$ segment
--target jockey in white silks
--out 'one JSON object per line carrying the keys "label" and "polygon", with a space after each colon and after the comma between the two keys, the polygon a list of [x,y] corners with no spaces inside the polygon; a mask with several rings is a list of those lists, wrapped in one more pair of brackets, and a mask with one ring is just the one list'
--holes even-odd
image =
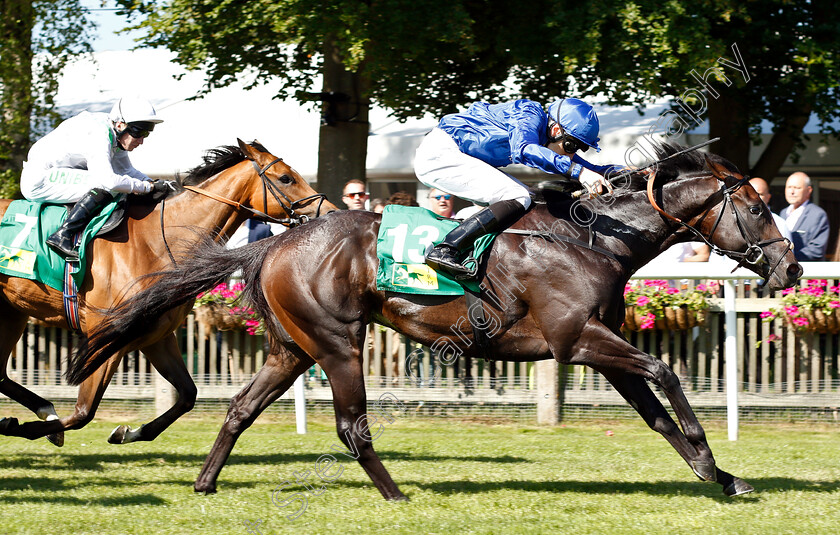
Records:
{"label": "jockey in white silks", "polygon": [[93,113],[85,111],[62,122],[58,127],[36,142],[31,148],[21,176],[21,193],[29,200],[47,203],[74,203],[61,227],[45,241],[65,258],[72,260],[78,259],[78,251],[74,241],[76,233],[84,229],[92,218],[113,199],[113,193],[143,194],[170,189],[170,184],[163,181],[153,181],[146,175],[134,168],[127,154],[141,145],[157,124],[162,122],[149,102],[140,98],[121,98],[114,105],[110,113]]}

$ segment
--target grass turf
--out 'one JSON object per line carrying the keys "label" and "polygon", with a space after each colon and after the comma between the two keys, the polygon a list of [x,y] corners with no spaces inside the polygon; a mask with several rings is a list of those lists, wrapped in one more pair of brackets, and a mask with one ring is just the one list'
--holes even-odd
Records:
{"label": "grass turf", "polygon": [[[387,425],[374,445],[385,465],[410,502],[386,503],[358,464],[331,449],[339,443],[330,418],[311,419],[308,435],[297,435],[291,418],[260,421],[242,436],[220,477],[218,495],[194,495],[191,486],[218,432],[222,416],[181,420],[154,442],[116,446],[105,443],[114,422],[94,422],[83,430],[67,433],[65,446],[59,449],[46,442],[0,437],[0,533],[132,534],[429,533],[487,534],[570,533],[759,533],[834,534],[840,521],[840,430],[836,427],[744,425],[738,442],[727,441],[725,427],[706,426],[718,466],[750,482],[758,492],[733,499],[724,496],[719,485],[700,482],[664,439],[640,423],[588,422],[551,428],[517,425],[495,425],[489,420],[424,420],[404,418]],[[325,472],[337,478],[316,496],[308,493],[306,510],[295,520],[286,519],[298,510],[302,500],[280,509],[271,500],[272,490],[309,470],[308,482],[314,483],[317,458],[330,452],[341,462]],[[303,497],[306,488],[295,484],[274,495],[279,500]]]}

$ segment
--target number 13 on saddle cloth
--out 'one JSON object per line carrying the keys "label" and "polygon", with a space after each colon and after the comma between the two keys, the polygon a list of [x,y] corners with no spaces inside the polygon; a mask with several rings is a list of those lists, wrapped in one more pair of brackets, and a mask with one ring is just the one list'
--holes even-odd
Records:
{"label": "number 13 on saddle cloth", "polygon": [[[377,256],[379,260],[376,283],[378,290],[412,294],[439,295],[464,295],[463,284],[477,293],[479,287],[475,281],[457,281],[443,273],[437,272],[425,264],[424,256],[427,248],[440,242],[448,232],[458,226],[459,221],[442,218],[425,208],[411,207],[399,205],[387,205],[384,210],[377,240]],[[476,242],[472,257],[477,258],[491,246],[496,234],[480,237]]]}

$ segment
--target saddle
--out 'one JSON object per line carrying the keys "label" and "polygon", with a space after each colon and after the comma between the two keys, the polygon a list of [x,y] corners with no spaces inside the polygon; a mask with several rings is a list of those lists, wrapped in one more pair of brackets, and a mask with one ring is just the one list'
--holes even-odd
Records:
{"label": "saddle", "polygon": [[[65,205],[47,204],[17,199],[10,204],[0,223],[0,273],[41,282],[55,289],[63,291],[65,287],[65,260],[44,243],[46,238],[56,231],[60,225],[66,212]],[[86,262],[84,260],[86,245],[96,237],[111,231],[125,218],[125,195],[119,195],[93,218],[81,236],[80,255],[80,262],[71,264],[73,268],[70,274],[76,285],[81,286],[85,275]]]}

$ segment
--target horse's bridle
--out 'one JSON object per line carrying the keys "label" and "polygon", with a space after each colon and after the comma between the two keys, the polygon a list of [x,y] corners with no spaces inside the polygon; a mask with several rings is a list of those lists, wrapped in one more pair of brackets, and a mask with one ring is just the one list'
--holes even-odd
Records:
{"label": "horse's bridle", "polygon": [[[293,201],[275,184],[270,181],[265,172],[278,162],[282,162],[282,158],[277,158],[261,168],[253,159],[251,162],[258,175],[262,179],[263,187],[264,209],[260,211],[195,186],[183,186],[183,188],[206,196],[234,207],[238,209],[250,212],[254,218],[262,221],[282,224],[291,228],[307,222],[310,218],[306,215],[298,215],[294,209],[317,198],[318,204],[315,217],[319,217],[322,204],[326,199],[326,195],[320,193],[312,195]],[[284,210],[288,217],[283,219],[279,219],[267,214],[268,193],[270,193]],[[284,204],[280,197],[288,203]]]}
{"label": "horse's bridle", "polygon": [[[772,275],[784,257],[793,247],[789,239],[783,237],[766,240],[758,240],[752,231],[745,225],[742,217],[736,208],[732,195],[748,182],[749,177],[741,177],[734,186],[726,187],[725,178],[737,178],[731,175],[721,177],[713,173],[711,174],[721,182],[721,189],[717,192],[723,196],[723,205],[720,209],[711,230],[707,236],[697,229],[663,210],[656,201],[654,193],[655,170],[648,179],[647,190],[647,196],[650,203],[656,210],[666,218],[677,223],[691,232],[711,248],[712,252],[726,256],[739,262],[732,272],[745,264],[757,265],[769,264],[764,247],[780,241],[787,242],[787,250],[781,254],[764,279]],[[711,242],[728,204],[734,217],[741,236],[748,245],[745,252],[722,249]],[[702,220],[713,207],[704,212]]]}
{"label": "horse's bridle", "polygon": [[[275,163],[282,162],[282,158],[277,158],[261,168],[253,159],[251,162],[258,175],[262,180],[263,188],[264,208],[262,212],[212,192],[193,186],[183,186],[183,189],[197,193],[234,207],[238,210],[243,210],[251,213],[252,217],[262,221],[282,224],[291,228],[307,222],[310,218],[306,215],[297,215],[295,208],[314,199],[318,199],[315,217],[319,217],[322,204],[326,199],[326,195],[320,193],[312,195],[293,201],[275,184],[268,179],[266,173]],[[279,219],[267,214],[268,192],[270,192],[279,205],[283,208],[288,217],[283,219]],[[165,196],[161,204],[161,230],[165,247],[172,263],[177,265],[166,240],[163,222],[163,215],[165,207]],[[280,201],[281,196],[287,204]]]}

